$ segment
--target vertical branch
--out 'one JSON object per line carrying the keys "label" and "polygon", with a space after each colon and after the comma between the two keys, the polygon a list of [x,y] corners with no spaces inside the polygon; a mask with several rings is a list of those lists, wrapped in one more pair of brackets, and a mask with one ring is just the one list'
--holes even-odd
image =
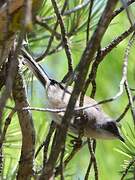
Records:
{"label": "vertical branch", "polygon": [[[21,154],[20,158],[18,171],[17,175],[17,179],[30,179],[30,178],[33,174],[33,164],[35,145],[35,132],[32,117],[31,113],[27,110],[28,111],[17,111],[18,116],[22,134],[22,143]],[[24,107],[28,107],[29,105],[27,99],[26,90],[22,76],[21,71],[18,69],[17,73],[13,87],[13,96],[15,103],[16,108],[21,109]]]}
{"label": "vertical branch", "polygon": [[96,146],[96,142],[97,141],[93,140],[88,139],[87,142],[88,142],[88,146],[91,157],[89,163],[86,174],[85,175],[85,180],[88,180],[89,178],[90,171],[93,163],[94,165],[95,179],[96,180],[98,180],[98,171],[96,159],[95,154]]}
{"label": "vertical branch", "polygon": [[110,23],[112,14],[114,9],[117,2],[117,0],[112,1],[108,0],[107,4],[101,17],[98,24],[96,29],[88,43],[88,44],[84,51],[77,68],[77,78],[75,84],[75,86],[71,95],[71,97],[68,104],[67,109],[63,118],[62,121],[61,125],[59,129],[56,133],[54,139],[54,141],[47,164],[46,168],[44,170],[45,176],[46,174],[46,179],[53,177],[55,166],[59,156],[65,144],[66,137],[68,128],[68,126],[73,115],[74,109],[75,104],[78,97],[84,86],[84,84],[89,68],[90,64],[92,61],[96,51],[98,50],[100,43],[104,34]]}

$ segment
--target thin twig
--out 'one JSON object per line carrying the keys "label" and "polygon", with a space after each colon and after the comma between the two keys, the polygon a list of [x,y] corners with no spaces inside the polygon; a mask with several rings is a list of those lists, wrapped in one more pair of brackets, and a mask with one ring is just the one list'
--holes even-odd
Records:
{"label": "thin twig", "polygon": [[[89,4],[91,0],[87,0],[85,1],[81,4],[80,4],[73,8],[68,10],[63,13],[63,16],[67,16],[73,13],[75,13],[80,10],[84,8]],[[54,16],[50,16],[48,17],[42,18],[43,23],[45,21],[46,21],[50,20],[56,17]]]}
{"label": "thin twig", "polygon": [[90,23],[91,19],[92,9],[94,1],[95,0],[91,0],[89,7],[89,11],[87,23],[86,37],[86,44],[87,46],[87,42],[89,41],[89,35]]}
{"label": "thin twig", "polygon": [[35,22],[39,25],[45,28],[46,29],[52,34],[54,33],[54,36],[58,39],[62,38],[61,37],[61,34],[57,33],[59,32],[54,31],[54,29],[53,29],[45,22],[43,22],[39,16],[36,16]]}
{"label": "thin twig", "polygon": [[[128,103],[124,109],[124,110],[121,114],[116,120],[116,122],[120,122],[120,120],[122,120],[126,114],[130,107],[130,103]],[[133,96],[133,101],[135,101],[135,96]]]}
{"label": "thin twig", "polygon": [[57,19],[60,25],[62,38],[63,43],[65,51],[68,61],[68,74],[66,75],[68,79],[68,77],[71,73],[72,75],[73,69],[72,65],[73,61],[70,48],[69,45],[68,39],[66,31],[62,17],[57,4],[55,0],[51,0],[55,13],[57,17]]}
{"label": "thin twig", "polygon": [[96,146],[96,140],[90,140],[88,137],[87,144],[88,142],[89,151],[91,156],[87,170],[86,174],[85,175],[85,180],[88,180],[89,178],[90,171],[92,166],[92,164],[94,164],[95,178],[96,179],[97,178],[98,180],[98,172],[96,160],[95,154]]}
{"label": "thin twig", "polygon": [[125,88],[127,93],[128,98],[131,110],[131,112],[134,124],[135,124],[135,107],[134,107],[132,95],[128,85],[128,81],[126,80],[124,84],[125,84]]}
{"label": "thin twig", "polygon": [[8,128],[11,122],[13,116],[15,112],[13,109],[9,114],[5,121],[4,127],[2,133],[1,134],[0,143],[0,147],[1,147],[5,139],[5,136]]}
{"label": "thin twig", "polygon": [[[56,31],[57,28],[59,23],[58,24],[58,20],[57,20],[55,25],[54,26],[51,36],[48,42],[48,45],[46,49],[41,56],[36,59],[36,62],[39,62],[40,61],[47,56],[49,52],[52,45],[52,41],[53,42]],[[67,5],[67,1],[66,0],[61,11],[61,14],[63,14],[65,10]],[[62,44],[61,42],[60,44]]]}
{"label": "thin twig", "polygon": [[[114,11],[114,13],[113,12],[112,19],[117,16],[117,15],[120,14],[123,10],[126,10],[128,16],[129,17],[129,15],[127,11],[127,7],[129,6],[135,2],[135,0],[129,0],[126,2],[126,5],[123,5],[122,7],[119,8],[120,8]],[[132,25],[132,22],[131,25]],[[130,18],[129,18],[130,19]],[[130,20],[131,21],[131,20]]]}
{"label": "thin twig", "polygon": [[[64,168],[66,168],[68,164],[73,158],[77,153],[79,151],[85,146],[87,142],[86,141],[80,146],[73,146],[73,148],[71,152],[65,160],[63,164]],[[59,175],[60,173],[60,166],[56,167],[55,177]]]}
{"label": "thin twig", "polygon": [[45,165],[47,158],[48,147],[50,142],[51,137],[54,131],[55,126],[54,128],[54,122],[52,121],[47,135],[46,138],[46,139],[38,148],[35,154],[35,158],[36,158],[43,147],[44,147],[44,159],[43,162],[44,160],[43,165]]}
{"label": "thin twig", "polygon": [[52,136],[55,130],[56,126],[55,122],[52,121],[50,126],[49,131],[46,137],[46,139],[44,143],[44,150],[43,163],[43,167],[45,167],[47,160],[47,155],[50,142]]}

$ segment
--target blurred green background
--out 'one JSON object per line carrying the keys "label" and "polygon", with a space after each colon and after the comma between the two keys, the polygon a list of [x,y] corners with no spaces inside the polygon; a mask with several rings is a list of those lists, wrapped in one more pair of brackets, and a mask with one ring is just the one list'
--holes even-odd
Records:
{"label": "blurred green background", "polygon": [[[119,89],[119,85],[122,75],[122,71],[124,55],[125,50],[128,43],[129,37],[123,41],[110,53],[106,56],[104,60],[100,65],[98,71],[96,80],[97,84],[97,89],[95,99],[98,101],[103,100],[109,98],[113,96],[117,93]],[[97,140],[96,156],[98,165],[99,175],[99,180],[119,180],[121,176],[120,172],[123,168],[124,161],[131,158],[126,154],[118,152],[119,149],[123,149],[123,144],[118,140]],[[19,126],[18,121],[15,115],[10,125],[7,133],[4,151],[5,160],[4,173],[5,179],[14,179],[16,171],[17,165],[17,161],[19,160],[21,135]],[[41,63],[41,64],[47,72],[51,78],[61,81],[67,71],[67,61],[66,56],[64,50],[61,51],[52,55],[46,57]],[[66,169],[65,173],[66,179],[83,180],[87,169],[90,157],[87,145],[79,152],[78,152]],[[114,19],[106,32],[102,42],[101,47],[105,47],[109,43],[116,37],[126,30],[130,25],[127,16],[125,12],[123,12]],[[49,114],[45,113],[37,112],[32,112],[36,131],[36,147],[38,148],[43,141],[48,130],[49,124],[51,122],[51,118]],[[31,87],[31,82],[26,81],[28,91],[30,106],[39,107],[47,107],[47,103],[44,90],[42,86],[34,79]],[[77,38],[75,34],[70,40],[70,45],[74,61],[74,67],[79,62],[81,55],[86,43],[85,40],[85,32],[82,28],[82,31],[78,31]],[[114,119],[118,117],[122,112],[128,102],[127,96],[125,91],[122,96],[115,101],[110,103],[104,104],[103,107],[104,111],[108,113]],[[43,34],[47,36],[43,29],[37,26],[33,32],[29,36],[30,48],[36,58],[36,56],[43,51],[47,43],[47,39],[45,38],[39,41],[35,41],[32,39],[36,38],[37,34],[39,35]],[[134,72],[135,68],[134,64],[135,59],[134,52],[135,48],[133,46],[129,57],[128,74],[128,79],[130,87],[134,87],[135,78],[135,74]],[[126,129],[127,134],[130,134],[129,129],[127,125],[133,127],[131,114],[129,109],[129,111],[121,122],[122,128]],[[52,8],[48,1],[46,1],[46,9],[42,8],[40,14],[45,16],[48,15],[48,16],[53,13],[48,9]],[[42,160],[42,151],[38,156],[35,163],[35,169],[40,171]],[[95,19],[91,20],[91,24],[95,24],[100,16],[101,9],[99,13],[95,11]],[[94,179],[93,169],[90,175],[90,180]],[[9,111],[5,110],[4,119],[8,115]],[[90,87],[87,92],[87,95],[90,95],[91,89]],[[8,104],[13,106],[12,101],[9,101]],[[54,44],[58,40],[54,39]],[[26,77],[30,77],[29,72]],[[83,2],[81,1],[76,1],[76,3]],[[119,2],[118,7],[122,6]],[[63,0],[58,3],[62,4]],[[89,32],[92,34],[92,31]],[[95,8],[97,7],[95,4]]]}

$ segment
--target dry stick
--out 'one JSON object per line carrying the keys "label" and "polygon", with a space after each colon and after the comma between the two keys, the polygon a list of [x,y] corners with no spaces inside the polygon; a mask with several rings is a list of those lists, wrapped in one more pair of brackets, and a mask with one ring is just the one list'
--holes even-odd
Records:
{"label": "dry stick", "polygon": [[[36,59],[36,62],[39,62],[40,61],[47,56],[51,47],[52,43],[54,39],[54,34],[55,36],[56,30],[57,29],[59,22],[58,24],[58,20],[57,20],[55,25],[54,26],[51,36],[49,40],[48,45],[45,51],[41,56]],[[66,0],[61,11],[61,14],[63,14],[67,5],[67,1]]]}
{"label": "dry stick", "polygon": [[90,64],[93,59],[94,55],[97,50],[100,43],[104,34],[110,23],[112,13],[114,9],[117,2],[117,0],[111,1],[109,0],[107,3],[103,13],[100,19],[96,29],[92,36],[91,40],[89,41],[87,46],[85,50],[84,51],[77,69],[77,79],[75,83],[75,87],[74,88],[70,99],[68,104],[67,109],[64,116],[62,120],[61,126],[59,132],[58,130],[55,136],[55,141],[53,147],[52,149],[51,147],[51,151],[49,159],[47,163],[49,168],[46,168],[44,171],[45,175],[44,178],[48,179],[53,176],[53,171],[55,167],[56,162],[64,144],[65,144],[66,136],[68,128],[68,124],[69,124],[73,114],[75,104],[82,89]]}
{"label": "dry stick", "polygon": [[128,172],[131,166],[135,163],[135,159],[134,159],[130,161],[123,174],[120,180],[124,180],[124,179]]}
{"label": "dry stick", "polygon": [[73,69],[72,65],[73,61],[70,48],[69,45],[68,39],[66,31],[62,17],[57,4],[55,0],[51,0],[55,13],[57,17],[58,22],[60,26],[62,38],[62,40],[64,47],[65,52],[67,57],[68,63],[68,72],[65,76],[63,81],[66,82],[66,80],[69,76],[71,73],[72,75]]}

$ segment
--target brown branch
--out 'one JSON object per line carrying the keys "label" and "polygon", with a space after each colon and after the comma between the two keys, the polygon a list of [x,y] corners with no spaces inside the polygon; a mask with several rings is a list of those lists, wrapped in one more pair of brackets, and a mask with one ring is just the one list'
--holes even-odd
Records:
{"label": "brown branch", "polygon": [[75,87],[74,88],[70,99],[68,104],[67,109],[64,116],[62,120],[62,122],[59,132],[58,130],[55,136],[55,141],[53,146],[51,149],[50,155],[47,163],[49,167],[44,170],[46,177],[46,179],[48,179],[53,176],[53,171],[55,167],[56,162],[61,151],[65,143],[67,131],[68,129],[68,125],[71,119],[73,114],[74,108],[76,101],[77,100],[81,90],[82,90],[85,80],[90,64],[93,59],[95,53],[99,47],[99,45],[106,30],[110,23],[112,13],[114,9],[117,2],[117,0],[111,1],[109,0],[101,17],[98,24],[96,29],[92,36],[91,40],[89,41],[87,46],[82,56],[79,64],[77,70],[77,79],[75,83]]}
{"label": "brown branch", "polygon": [[[17,111],[18,116],[22,134],[22,145],[21,154],[20,158],[18,171],[17,175],[17,179],[30,179],[30,178],[33,174],[33,164],[35,145],[35,132],[32,117],[31,113],[28,111]],[[14,84],[13,89],[13,97],[15,102],[15,106],[19,108],[21,108],[25,106],[29,106],[27,99],[25,85],[24,86],[24,81],[22,77],[22,75],[19,69],[18,70]]]}
{"label": "brown branch", "polygon": [[[120,7],[119,9],[115,10],[113,14],[112,15],[112,20],[114,18],[124,10],[125,10],[125,6]],[[126,7],[128,7],[129,6],[135,2],[135,0],[128,0],[126,3]]]}

